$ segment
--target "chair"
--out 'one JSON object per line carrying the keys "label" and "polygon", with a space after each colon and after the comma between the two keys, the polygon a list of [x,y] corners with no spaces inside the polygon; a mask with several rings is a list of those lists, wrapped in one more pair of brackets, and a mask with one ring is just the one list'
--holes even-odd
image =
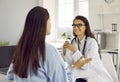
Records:
{"label": "chair", "polygon": [[118,78],[117,73],[114,66],[111,54],[107,53],[103,53],[101,54],[102,58],[103,59],[101,59],[104,66],[112,77],[114,81],[114,82],[118,82]]}
{"label": "chair", "polygon": [[118,78],[120,82],[120,55],[118,55],[118,59],[117,70]]}

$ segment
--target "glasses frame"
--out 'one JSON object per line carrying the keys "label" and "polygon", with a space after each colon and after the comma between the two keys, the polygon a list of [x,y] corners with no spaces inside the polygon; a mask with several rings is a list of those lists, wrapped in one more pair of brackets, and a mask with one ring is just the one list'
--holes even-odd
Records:
{"label": "glasses frame", "polygon": [[81,27],[86,25],[82,24],[72,24],[72,27],[75,28],[76,27],[81,28]]}

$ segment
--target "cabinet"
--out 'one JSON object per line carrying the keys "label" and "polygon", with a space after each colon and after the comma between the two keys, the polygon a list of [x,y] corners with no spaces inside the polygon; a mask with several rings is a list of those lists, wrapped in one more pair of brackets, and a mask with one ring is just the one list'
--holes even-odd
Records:
{"label": "cabinet", "polygon": [[91,5],[92,10],[93,8],[93,13],[98,14],[118,14],[119,13],[120,15],[120,1],[119,0],[115,0],[111,3],[105,3],[105,1],[103,0],[93,0],[89,3],[93,4],[91,3],[95,3],[97,4]]}
{"label": "cabinet", "polygon": [[[90,0],[89,3],[89,8],[90,12],[89,10],[90,18],[89,16],[91,26],[93,30],[99,29],[104,32],[106,37],[105,36],[106,40],[106,45],[108,46],[107,49],[109,46],[114,48],[118,48],[120,43],[119,42],[119,36],[120,32],[119,34],[120,26],[120,21],[119,23],[120,19],[120,0],[115,0],[111,3],[107,3],[103,0]],[[115,24],[113,23],[117,24],[117,32],[113,32],[112,29],[112,24]],[[92,4],[95,3],[94,5]],[[112,46],[113,45],[115,46]]]}
{"label": "cabinet", "polygon": [[[114,0],[112,3],[108,4],[104,2],[106,1],[102,0],[89,0],[89,19],[92,30],[93,28],[93,33],[96,29],[97,30],[101,31],[97,34],[102,35],[100,34],[104,33],[104,37],[106,38],[101,38],[103,39],[99,40],[99,44],[100,42],[102,46],[102,50],[106,52],[107,52],[111,51],[109,52],[113,53],[115,52],[114,57],[113,56],[113,61],[115,60],[114,58],[117,58],[115,57],[118,56],[116,62],[115,61],[114,63],[116,67],[116,63],[117,61],[117,66],[116,68],[117,72],[119,75],[119,81],[120,79],[120,0]],[[112,32],[112,24],[115,23],[116,23],[118,28],[117,31],[118,32]],[[116,51],[113,50],[116,48],[117,50],[117,55],[116,54]],[[96,4],[93,4],[94,3]]]}
{"label": "cabinet", "polygon": [[97,39],[98,43],[100,46],[101,50],[117,50],[118,48],[118,47],[119,39],[118,41],[119,36],[119,32],[111,32],[99,31],[95,32],[97,31],[94,31],[95,38]]}

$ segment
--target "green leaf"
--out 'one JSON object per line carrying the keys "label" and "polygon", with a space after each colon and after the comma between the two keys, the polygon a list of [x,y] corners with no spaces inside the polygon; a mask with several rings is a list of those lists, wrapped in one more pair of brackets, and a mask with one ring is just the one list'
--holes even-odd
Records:
{"label": "green leaf", "polygon": [[66,35],[65,31],[61,36],[65,37]]}
{"label": "green leaf", "polygon": [[71,35],[67,35],[67,39],[70,40],[71,39]]}

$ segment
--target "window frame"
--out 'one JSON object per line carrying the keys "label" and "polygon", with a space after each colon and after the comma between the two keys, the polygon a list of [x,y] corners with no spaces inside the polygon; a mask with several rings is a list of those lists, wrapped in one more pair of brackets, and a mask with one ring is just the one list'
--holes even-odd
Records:
{"label": "window frame", "polygon": [[[64,41],[64,38],[61,37],[62,34],[63,33],[65,32],[70,35],[71,35],[72,38],[73,36],[72,27],[72,23],[70,24],[71,26],[71,30],[70,27],[66,28],[62,27],[64,28],[60,28],[59,25],[59,14],[58,16],[59,12],[59,2],[58,4],[59,0],[56,0],[56,11],[57,9],[56,13],[57,11],[56,16],[57,14],[56,19],[57,19],[56,24],[56,28],[57,26],[56,30],[57,34],[56,32],[56,41],[61,41],[59,42]],[[78,2],[82,1],[86,1],[87,4],[88,2],[88,0],[73,0],[74,5],[73,6],[73,20],[75,16],[80,15],[79,12],[79,3]],[[87,9],[87,11],[88,15],[84,17],[88,18],[89,14],[88,11],[89,13],[89,9]],[[87,6],[88,8],[88,3]],[[60,30],[61,30],[61,31],[60,32]],[[62,30],[62,33],[61,32]]]}

